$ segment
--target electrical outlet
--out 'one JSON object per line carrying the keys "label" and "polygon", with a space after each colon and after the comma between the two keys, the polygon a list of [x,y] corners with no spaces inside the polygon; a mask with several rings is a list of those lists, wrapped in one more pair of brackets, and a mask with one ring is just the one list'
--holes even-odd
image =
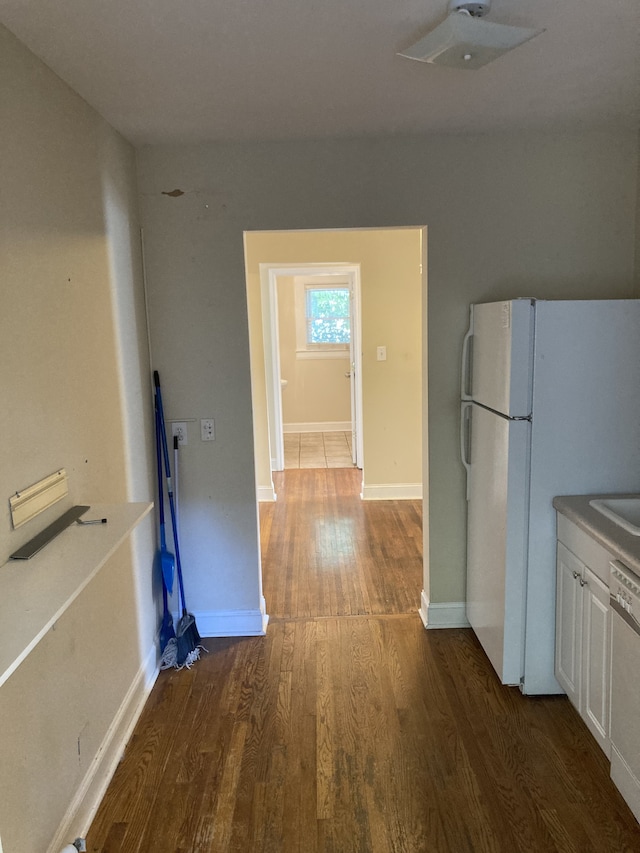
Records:
{"label": "electrical outlet", "polygon": [[188,439],[187,426],[186,422],[171,422],[172,432],[172,437],[178,437],[178,442],[179,446],[183,446],[188,444]]}
{"label": "electrical outlet", "polygon": [[211,418],[207,419],[201,419],[200,423],[201,425],[201,441],[211,441],[215,440],[215,436],[214,419]]}
{"label": "electrical outlet", "polygon": [[377,349],[377,360],[380,361],[386,361],[387,356],[386,347],[387,346],[378,346]]}

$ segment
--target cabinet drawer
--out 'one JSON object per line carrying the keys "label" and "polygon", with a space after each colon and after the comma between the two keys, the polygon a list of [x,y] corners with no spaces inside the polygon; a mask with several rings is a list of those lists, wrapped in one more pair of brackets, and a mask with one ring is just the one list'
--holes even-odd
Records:
{"label": "cabinet drawer", "polygon": [[557,538],[605,584],[608,588],[609,584],[610,562],[614,557],[588,534],[561,514],[557,512]]}

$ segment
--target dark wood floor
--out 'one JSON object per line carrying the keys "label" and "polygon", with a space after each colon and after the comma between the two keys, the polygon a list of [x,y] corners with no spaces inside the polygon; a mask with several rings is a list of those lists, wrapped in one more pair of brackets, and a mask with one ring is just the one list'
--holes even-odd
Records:
{"label": "dark wood floor", "polygon": [[425,631],[416,613],[421,585],[420,507],[416,502],[360,503],[353,471],[287,471],[285,483],[278,483],[278,503],[261,507],[265,594],[272,620],[265,638],[206,640],[209,653],[190,670],[162,672],[88,835],[88,851],[106,853],[382,853],[572,853],[640,851],[640,829],[609,779],[607,762],[565,697],[529,698],[499,684],[471,630]]}

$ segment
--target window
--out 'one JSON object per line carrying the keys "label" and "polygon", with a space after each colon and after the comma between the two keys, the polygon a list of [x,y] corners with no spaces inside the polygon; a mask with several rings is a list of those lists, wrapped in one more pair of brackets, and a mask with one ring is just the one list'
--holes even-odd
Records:
{"label": "window", "polygon": [[315,283],[308,281],[296,282],[296,323],[297,355],[302,358],[327,357],[344,357],[348,353],[351,339],[350,317],[351,313],[350,298],[350,289],[347,283]]}

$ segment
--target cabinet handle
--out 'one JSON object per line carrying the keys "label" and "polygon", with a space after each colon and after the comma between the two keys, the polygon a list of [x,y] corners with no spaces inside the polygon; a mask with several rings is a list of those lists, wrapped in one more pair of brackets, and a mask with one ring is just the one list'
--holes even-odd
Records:
{"label": "cabinet handle", "polygon": [[572,574],[573,574],[574,579],[576,579],[576,580],[580,577],[580,573],[574,570]]}
{"label": "cabinet handle", "polygon": [[583,587],[588,586],[588,582],[582,578],[580,578],[580,583],[581,587]]}

